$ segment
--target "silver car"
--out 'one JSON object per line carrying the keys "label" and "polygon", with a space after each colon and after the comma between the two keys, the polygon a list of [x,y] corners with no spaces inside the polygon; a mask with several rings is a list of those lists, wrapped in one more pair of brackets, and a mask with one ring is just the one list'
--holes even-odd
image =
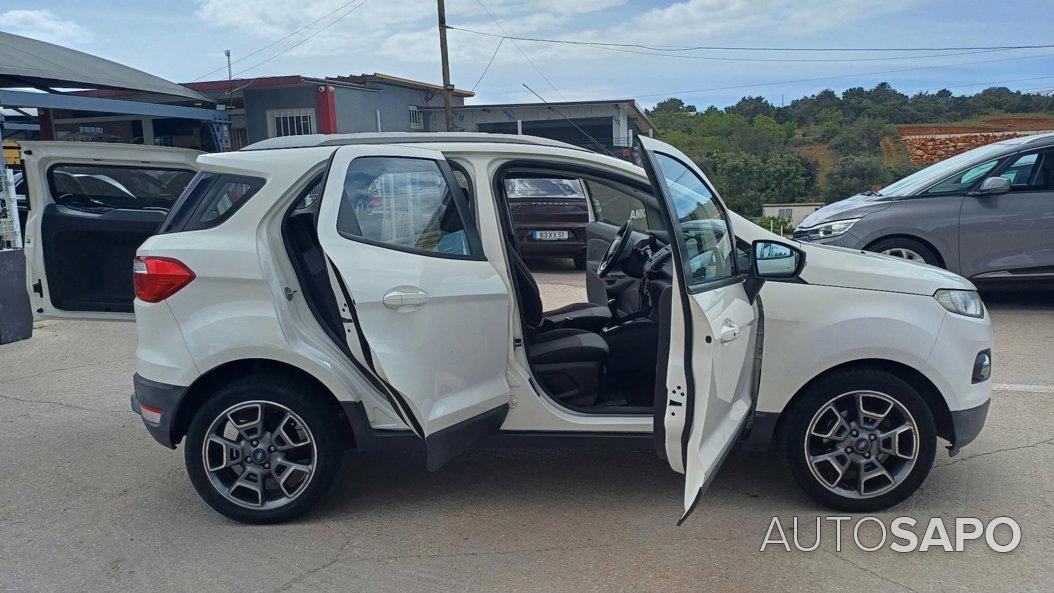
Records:
{"label": "silver car", "polygon": [[1005,286],[1016,283],[1054,280],[1054,133],[1020,137],[983,146],[937,163],[877,191],[869,191],[824,207],[808,216],[794,231],[794,237],[799,240],[874,251],[943,267],[985,286]]}

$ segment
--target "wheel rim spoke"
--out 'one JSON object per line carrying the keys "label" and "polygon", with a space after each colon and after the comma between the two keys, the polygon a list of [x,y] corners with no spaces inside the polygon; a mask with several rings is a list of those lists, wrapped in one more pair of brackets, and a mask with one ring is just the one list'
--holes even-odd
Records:
{"label": "wheel rim spoke", "polygon": [[305,434],[301,434],[299,430],[295,419],[291,413],[287,413],[278,425],[272,437],[272,442],[278,451],[285,451],[309,445],[311,441]]}
{"label": "wheel rim spoke", "polygon": [[879,425],[888,415],[894,409],[894,404],[886,398],[865,393],[859,393],[857,396],[857,408],[858,420],[861,426],[866,429],[873,429]]}
{"label": "wheel rim spoke", "polygon": [[820,473],[822,480],[832,487],[841,482],[846,471],[850,464],[849,456],[840,451],[830,453],[815,455],[810,458],[810,463],[816,471]]}
{"label": "wheel rim spoke", "polygon": [[830,440],[837,440],[842,438],[850,432],[850,426],[841,413],[836,409],[834,405],[829,404],[817,414],[818,418],[812,424],[810,431],[811,435]]}
{"label": "wheel rim spoke", "polygon": [[[915,454],[915,446],[914,438],[916,435],[914,427],[907,422],[893,429],[882,433],[878,438],[879,450],[885,454],[903,459],[912,459]],[[906,446],[910,443],[910,447]]]}
{"label": "wheel rim spoke", "polygon": [[[264,484],[264,475],[254,468],[247,467],[233,484],[227,489],[227,496],[241,500],[253,506],[262,507],[266,499]],[[243,498],[242,494],[246,494],[254,496],[254,500],[248,500]]]}
{"label": "wheel rim spoke", "polygon": [[208,438],[205,445],[206,449],[205,455],[206,469],[211,472],[213,472],[228,468],[243,462],[241,447],[236,443],[225,438],[219,435],[211,434]]}
{"label": "wheel rim spoke", "polygon": [[[272,473],[275,480],[279,487],[286,496],[293,497],[306,482],[306,477],[311,475],[313,468],[311,465],[300,464],[282,461],[272,468]],[[300,479],[300,481],[290,484],[294,479]]]}
{"label": "wheel rim spoke", "polygon": [[262,404],[254,404],[228,412],[227,418],[243,439],[250,440],[259,438],[262,432],[263,408]]}
{"label": "wheel rim spoke", "polygon": [[[883,491],[896,484],[896,480],[876,458],[861,462],[858,474],[858,484],[857,491],[863,496],[873,495],[879,491]],[[868,488],[876,480],[882,480],[881,486],[873,488]]]}

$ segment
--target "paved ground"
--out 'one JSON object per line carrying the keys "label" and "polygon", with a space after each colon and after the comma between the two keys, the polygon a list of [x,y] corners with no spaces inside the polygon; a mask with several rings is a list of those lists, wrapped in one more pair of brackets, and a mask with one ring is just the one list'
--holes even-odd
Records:
{"label": "paved ground", "polygon": [[[135,337],[131,324],[44,322],[32,340],[0,348],[0,591],[444,591],[448,590],[613,591],[1049,591],[1054,572],[1054,306],[1037,300],[1003,299],[990,302],[997,335],[994,403],[985,432],[955,460],[942,456],[922,491],[883,518],[906,514],[917,518],[1010,515],[1020,522],[1024,535],[1017,551],[1002,555],[973,546],[966,553],[835,550],[833,529],[825,527],[819,552],[758,551],[773,515],[801,518],[802,544],[812,543],[815,517],[831,514],[808,500],[784,474],[779,460],[744,451],[733,454],[694,516],[683,528],[674,526],[681,505],[681,481],[646,449],[486,450],[460,457],[438,473],[428,473],[417,454],[377,455],[348,459],[338,492],[318,511],[292,525],[245,527],[224,519],[200,502],[185,477],[181,454],[156,446],[127,408]],[[547,262],[540,270],[549,306],[583,298],[576,275]]]}

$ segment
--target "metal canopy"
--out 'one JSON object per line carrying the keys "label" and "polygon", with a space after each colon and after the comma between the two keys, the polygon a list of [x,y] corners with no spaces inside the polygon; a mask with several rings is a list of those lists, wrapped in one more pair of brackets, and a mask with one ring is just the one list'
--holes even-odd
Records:
{"label": "metal canopy", "polygon": [[229,122],[229,116],[226,111],[213,108],[189,107],[183,106],[89,97],[74,95],[19,91],[15,91],[0,89],[0,107],[23,107],[76,110],[95,112],[202,120],[211,122],[224,123]]}
{"label": "metal canopy", "polygon": [[58,87],[127,89],[180,97],[197,101],[212,102],[207,98],[193,90],[133,68],[68,48],[0,31],[0,88],[22,88],[31,87],[46,89]]}

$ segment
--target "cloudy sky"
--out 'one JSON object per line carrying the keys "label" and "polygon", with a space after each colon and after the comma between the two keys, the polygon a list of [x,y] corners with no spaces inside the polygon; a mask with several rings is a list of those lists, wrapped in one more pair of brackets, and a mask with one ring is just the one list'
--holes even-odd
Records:
{"label": "cloudy sky", "polygon": [[[902,52],[778,52],[693,50],[670,53],[638,48],[602,48],[520,41],[459,31],[449,32],[453,80],[460,88],[476,88],[479,102],[535,100],[521,84],[525,83],[549,100],[636,98],[646,106],[673,94],[699,106],[731,104],[744,95],[763,95],[776,104],[826,88],[841,89],[887,81],[906,92],[950,88],[956,92],[975,92],[994,83],[1016,89],[1052,91],[1054,84],[1054,3],[1049,0],[980,1],[954,0],[447,0],[448,24],[483,33],[552,39],[581,40],[667,47],[688,46],[826,48],[920,48]],[[435,1],[427,0],[39,0],[33,2],[0,0],[0,30],[50,41],[117,61],[178,82],[226,77],[224,49],[232,50],[236,78],[297,73],[315,76],[380,72],[432,82],[441,81]],[[932,52],[927,48],[1046,44],[1052,48]],[[480,82],[480,77],[493,55],[493,63]]]}

